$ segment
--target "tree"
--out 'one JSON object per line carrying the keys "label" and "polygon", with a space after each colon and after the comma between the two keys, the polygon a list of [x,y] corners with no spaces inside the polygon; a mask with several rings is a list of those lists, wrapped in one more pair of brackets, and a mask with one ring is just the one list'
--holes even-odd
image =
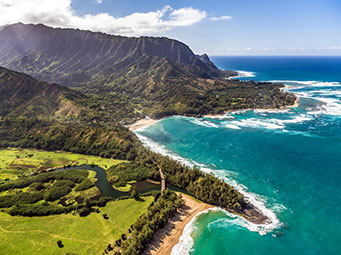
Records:
{"label": "tree", "polygon": [[84,217],[90,214],[91,210],[91,208],[85,207],[81,208],[79,211],[79,215],[82,217]]}
{"label": "tree", "polygon": [[64,246],[61,240],[59,240],[58,239],[57,244],[59,248],[63,248]]}
{"label": "tree", "polygon": [[131,192],[131,194],[130,194],[132,198],[136,199],[140,197],[139,196],[137,192],[137,190],[135,186],[133,186]]}

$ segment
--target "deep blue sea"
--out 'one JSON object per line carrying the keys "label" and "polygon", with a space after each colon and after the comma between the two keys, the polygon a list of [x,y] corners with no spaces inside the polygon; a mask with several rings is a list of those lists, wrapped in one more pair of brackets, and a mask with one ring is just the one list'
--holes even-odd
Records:
{"label": "deep blue sea", "polygon": [[240,79],[251,79],[259,81],[281,81],[289,86],[286,90],[296,94],[300,99],[299,107],[280,111],[265,111],[261,110],[232,112],[220,118],[189,118],[178,116],[165,119],[143,130],[137,131],[141,140],[154,150],[171,156],[189,165],[197,165],[204,171],[211,172],[237,188],[252,202],[272,219],[272,223],[268,225],[255,225],[221,210],[213,210],[199,216],[187,226],[179,244],[173,250],[173,254],[210,255],[234,254],[247,255],[266,255],[271,254],[308,255],[341,254],[341,57],[212,57],[213,62],[220,68],[240,71]]}

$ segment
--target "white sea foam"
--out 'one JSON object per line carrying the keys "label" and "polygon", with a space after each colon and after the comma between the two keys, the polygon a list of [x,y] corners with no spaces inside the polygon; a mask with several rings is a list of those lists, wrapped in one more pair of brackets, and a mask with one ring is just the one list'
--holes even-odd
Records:
{"label": "white sea foam", "polygon": [[248,109],[245,109],[243,110],[238,110],[230,112],[230,114],[236,114],[234,115],[238,114],[242,114],[252,110]]}
{"label": "white sea foam", "polygon": [[206,172],[211,173],[222,179],[227,183],[238,190],[244,197],[260,211],[270,219],[270,222],[267,224],[255,224],[246,220],[243,218],[230,213],[224,210],[229,216],[237,217],[242,221],[239,221],[240,225],[254,232],[258,232],[260,235],[264,235],[269,232],[281,226],[281,223],[277,217],[274,211],[270,209],[265,206],[266,202],[266,198],[257,194],[250,192],[246,186],[236,182],[233,178],[229,178],[228,172],[227,174],[225,170],[214,170],[207,168],[202,168],[200,169]]}
{"label": "white sea foam", "polygon": [[323,90],[319,90],[311,91],[313,95],[328,96],[341,97],[341,90],[324,89]]}
{"label": "white sea foam", "polygon": [[236,76],[230,77],[229,79],[245,78],[250,77],[255,77],[256,75],[256,73],[254,72],[248,71],[238,70],[234,70],[239,74]]}
{"label": "white sea foam", "polygon": [[[224,121],[219,124],[214,123],[208,120],[206,120],[195,118],[181,117],[187,119],[193,124],[202,126],[210,128],[220,128],[224,127],[226,128],[238,130],[239,129],[248,127],[249,128],[256,128],[272,130],[281,129],[285,129],[286,125],[289,124],[301,123],[312,120],[314,118],[310,115],[306,114],[300,114],[292,117],[289,119],[265,118],[251,118],[236,120],[238,119],[228,120]],[[272,113],[272,111],[264,111],[264,113]],[[282,111],[281,113],[288,113],[288,111]],[[258,114],[259,114],[263,111],[259,111]],[[273,112],[276,113],[278,112]],[[266,116],[268,115],[263,115]]]}
{"label": "white sea foam", "polygon": [[224,123],[226,128],[231,128],[230,124],[231,125],[235,127],[248,127],[252,128],[273,129],[284,129],[286,126],[286,124],[302,123],[303,122],[308,121],[313,119],[313,117],[304,114],[300,114],[290,119],[286,119],[266,118],[262,119],[256,118],[252,118],[237,120],[226,122]]}
{"label": "white sea foam", "polygon": [[339,90],[325,89],[321,89],[323,90],[314,90],[302,92],[295,92],[295,93],[298,97],[305,98],[310,98],[322,102],[322,104],[318,106],[315,110],[308,111],[307,113],[313,115],[319,115],[323,114],[337,116],[341,116],[341,91]]}
{"label": "white sea foam", "polygon": [[272,80],[269,82],[278,83],[284,83],[290,85],[297,85],[297,84],[301,85],[305,85],[308,87],[340,87],[341,85],[339,82],[332,82],[314,81],[303,81],[285,80]]}
{"label": "white sea foam", "polygon": [[300,114],[291,119],[271,119],[271,121],[272,121],[279,124],[284,124],[303,123],[303,122],[313,120],[313,117],[304,114]]}
{"label": "white sea foam", "polygon": [[317,99],[317,97],[322,96],[329,97],[327,96],[337,97],[341,97],[341,91],[339,90],[325,89],[320,90],[302,91],[294,92],[298,97],[302,97],[309,98]]}
{"label": "white sea foam", "polygon": [[248,119],[244,119],[235,121],[231,121],[231,124],[236,126],[243,127],[257,128],[274,129],[281,129],[285,128],[285,125],[278,123],[274,123],[270,121],[258,119],[256,118],[250,118]]}
{"label": "white sea foam", "polygon": [[223,114],[225,115],[208,116],[203,117],[206,119],[220,119],[218,120],[227,119],[234,119],[236,118],[232,116],[228,113]]}
{"label": "white sea foam", "polygon": [[238,126],[233,124],[226,124],[225,126],[226,128],[235,129],[242,129]]}
{"label": "white sea foam", "polygon": [[252,111],[254,111],[254,113],[289,113],[290,111],[290,109],[256,109]]}
{"label": "white sea foam", "polygon": [[270,222],[267,224],[255,224],[247,221],[243,218],[239,216],[233,216],[240,218],[242,225],[252,231],[258,232],[261,236],[281,226],[281,224],[276,215],[274,211],[270,209],[265,206],[266,202],[266,198],[253,193],[248,191],[247,187],[243,185],[236,182],[231,176],[236,174],[225,170],[213,170],[205,165],[204,164],[200,164],[194,161],[180,157],[180,156],[168,150],[163,146],[140,134],[136,133],[141,142],[147,147],[156,152],[169,157],[182,163],[190,167],[199,166],[201,171],[213,174],[218,177],[222,179],[229,184],[235,188],[252,204],[260,211],[270,219]]}
{"label": "white sea foam", "polygon": [[316,110],[310,111],[308,113],[313,115],[326,114],[336,116],[341,116],[341,103],[339,99],[335,98],[315,98],[315,97],[313,98],[320,101],[324,103],[323,104],[319,106],[318,106]]}
{"label": "white sea foam", "polygon": [[194,224],[198,217],[203,214],[213,211],[219,210],[219,208],[214,207],[216,208],[210,208],[195,215],[191,220],[185,227],[182,234],[179,239],[179,242],[174,246],[172,250],[171,255],[186,255],[190,253],[194,244],[194,241],[191,235],[194,229]]}
{"label": "white sea foam", "polygon": [[199,125],[206,127],[209,127],[218,128],[218,125],[214,124],[214,123],[207,120],[204,120],[196,118],[188,117],[187,119],[194,124]]}
{"label": "white sea foam", "polygon": [[168,156],[173,159],[178,161],[183,164],[192,167],[194,167],[196,164],[191,160],[183,158],[174,153],[173,153],[165,148],[166,147],[162,145],[157,143],[150,139],[138,133],[135,133],[140,141],[141,141],[143,145],[149,148],[153,151],[162,155]]}
{"label": "white sea foam", "polygon": [[284,129],[278,132],[280,132],[287,133],[291,135],[300,135],[308,137],[319,137],[319,136],[306,132],[302,131],[288,130]]}

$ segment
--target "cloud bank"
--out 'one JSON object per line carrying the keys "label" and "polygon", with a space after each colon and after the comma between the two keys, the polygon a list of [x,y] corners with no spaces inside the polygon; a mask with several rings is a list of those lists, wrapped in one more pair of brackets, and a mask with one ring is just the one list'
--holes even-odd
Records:
{"label": "cloud bank", "polygon": [[230,16],[221,16],[219,17],[210,17],[209,20],[212,21],[221,21],[231,19],[233,18]]}
{"label": "cloud bank", "polygon": [[[108,13],[100,13],[95,15],[89,14],[82,16],[78,16],[71,6],[72,0],[0,0],[0,25],[10,24],[18,22],[29,23],[41,23],[55,27],[67,27],[92,30],[113,34],[128,35],[133,36],[155,34],[177,28],[191,26],[205,19],[207,15],[205,11],[188,7],[178,9],[174,9],[168,5],[159,10],[142,13],[135,13],[121,17],[116,17],[112,16]],[[102,0],[96,2],[102,2]]]}

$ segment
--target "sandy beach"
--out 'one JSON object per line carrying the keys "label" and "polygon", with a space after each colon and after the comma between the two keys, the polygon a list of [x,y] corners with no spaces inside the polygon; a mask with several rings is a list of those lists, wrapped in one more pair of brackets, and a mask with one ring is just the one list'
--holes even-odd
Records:
{"label": "sandy beach", "polygon": [[198,202],[192,198],[186,195],[181,194],[183,197],[184,205],[174,217],[170,220],[168,222],[164,228],[160,229],[155,233],[154,238],[152,242],[149,246],[144,252],[143,255],[170,255],[173,248],[179,241],[179,239],[182,234],[185,227],[191,220],[198,213],[213,207],[213,206],[202,202]]}
{"label": "sandy beach", "polygon": [[158,122],[158,120],[152,119],[141,119],[134,123],[128,126],[128,127],[130,131],[134,131],[141,128],[151,125],[157,122]]}

